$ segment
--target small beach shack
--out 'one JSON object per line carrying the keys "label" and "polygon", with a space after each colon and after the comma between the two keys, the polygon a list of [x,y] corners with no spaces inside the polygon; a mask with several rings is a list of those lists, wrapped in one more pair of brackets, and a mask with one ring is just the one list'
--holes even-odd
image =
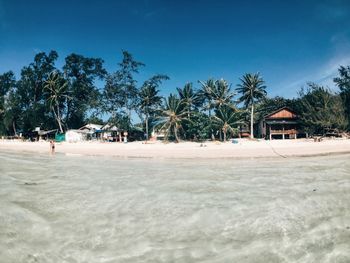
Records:
{"label": "small beach shack", "polygon": [[114,142],[118,140],[118,136],[119,136],[121,131],[119,129],[116,125],[110,124],[106,124],[101,128],[102,132],[102,136],[101,136],[104,141],[110,141]]}
{"label": "small beach shack", "polygon": [[87,137],[85,138],[88,140],[96,140],[101,139],[102,129],[103,125],[89,123],[79,128],[79,131],[81,131],[85,133]]}
{"label": "small beach shack", "polygon": [[287,107],[283,107],[265,116],[260,120],[258,125],[261,137],[271,139],[269,140],[276,139],[296,139],[299,135],[304,134],[300,128],[299,119],[297,115],[294,111]]}

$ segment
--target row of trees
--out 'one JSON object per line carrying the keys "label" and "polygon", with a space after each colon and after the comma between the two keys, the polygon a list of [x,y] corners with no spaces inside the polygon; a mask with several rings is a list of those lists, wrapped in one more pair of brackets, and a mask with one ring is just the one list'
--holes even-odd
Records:
{"label": "row of trees", "polygon": [[[188,83],[164,99],[160,94],[160,88],[169,77],[162,74],[154,75],[140,84],[136,81],[138,72],[145,66],[142,62],[137,62],[127,50],[122,52],[123,57],[115,72],[109,74],[103,66],[103,60],[98,58],[89,58],[76,54],[72,54],[66,57],[64,66],[60,70],[54,65],[59,55],[54,50],[47,54],[43,52],[36,55],[33,62],[23,68],[18,81],[12,71],[0,75],[0,135],[16,135],[20,132],[25,134],[37,127],[44,129],[58,129],[62,134],[66,129],[78,128],[87,122],[103,123],[107,122],[125,130],[142,129],[147,137],[154,128],[164,131],[167,138],[193,140],[203,140],[208,138],[225,140],[250,124],[251,137],[254,137],[253,123],[268,113],[284,106],[294,109],[299,115],[305,130],[310,133],[323,133],[328,129],[349,130],[350,110],[350,67],[340,67],[338,77],[333,80],[340,90],[337,94],[326,88],[310,82],[306,88],[300,90],[296,99],[287,99],[280,97],[268,98],[264,81],[260,74],[245,74],[235,89],[225,79],[200,81],[196,89],[192,83]],[[98,88],[96,84],[102,81],[104,88]],[[137,115],[140,123],[133,121]]]}

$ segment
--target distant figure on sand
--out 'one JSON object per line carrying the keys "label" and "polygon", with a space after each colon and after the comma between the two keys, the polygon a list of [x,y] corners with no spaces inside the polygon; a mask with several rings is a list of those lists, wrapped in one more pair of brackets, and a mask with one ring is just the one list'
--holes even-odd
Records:
{"label": "distant figure on sand", "polygon": [[123,139],[124,143],[125,143],[129,142],[127,140],[128,132],[124,131],[126,132],[123,133],[124,137]]}
{"label": "distant figure on sand", "polygon": [[55,152],[55,142],[52,140],[50,140],[50,148],[51,154],[54,154]]}

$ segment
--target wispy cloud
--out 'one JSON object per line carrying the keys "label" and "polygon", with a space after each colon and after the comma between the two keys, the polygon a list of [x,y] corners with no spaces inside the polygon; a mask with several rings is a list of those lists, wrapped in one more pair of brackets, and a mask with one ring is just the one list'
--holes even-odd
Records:
{"label": "wispy cloud", "polygon": [[337,76],[339,67],[342,66],[350,65],[350,55],[346,57],[345,56],[333,58],[322,68],[316,74],[314,82],[333,88],[334,84],[333,79]]}
{"label": "wispy cloud", "polygon": [[321,85],[326,86],[333,90],[337,91],[337,88],[332,80],[338,75],[338,70],[340,66],[345,66],[350,65],[350,37],[349,32],[345,31],[340,33],[335,34],[330,38],[330,42],[333,47],[333,51],[327,60],[322,63],[317,67],[310,71],[310,70],[297,79],[289,79],[289,83],[284,87],[296,94],[297,89],[298,90],[309,82],[313,82]]}
{"label": "wispy cloud", "polygon": [[299,90],[301,87],[305,86],[308,82],[312,82],[316,83],[320,85],[326,86],[331,89],[337,91],[333,79],[338,75],[338,71],[339,67],[343,65],[343,66],[350,65],[350,55],[345,57],[334,57],[313,71],[296,80],[292,81],[287,85],[285,87],[286,90],[290,90],[295,92]]}
{"label": "wispy cloud", "polygon": [[[339,67],[343,65],[350,65],[350,30],[344,26],[344,30],[333,34],[329,40],[334,52],[328,59],[312,72],[301,79],[291,84],[290,87],[296,89],[310,81],[322,85],[327,86],[332,89],[336,89],[333,79],[337,76]],[[350,15],[350,6],[347,0],[322,1],[315,7],[319,18],[325,21],[332,23],[332,22],[343,23]]]}

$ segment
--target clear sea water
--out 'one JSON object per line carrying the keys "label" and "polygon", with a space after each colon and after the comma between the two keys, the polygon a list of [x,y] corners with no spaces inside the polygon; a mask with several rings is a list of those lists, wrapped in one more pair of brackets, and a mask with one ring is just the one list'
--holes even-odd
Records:
{"label": "clear sea water", "polygon": [[214,262],[318,262],[350,262],[350,155],[299,158],[223,160],[190,160],[122,159],[98,157],[68,156],[57,154],[53,156],[24,153],[0,152],[0,263],[43,262]]}

